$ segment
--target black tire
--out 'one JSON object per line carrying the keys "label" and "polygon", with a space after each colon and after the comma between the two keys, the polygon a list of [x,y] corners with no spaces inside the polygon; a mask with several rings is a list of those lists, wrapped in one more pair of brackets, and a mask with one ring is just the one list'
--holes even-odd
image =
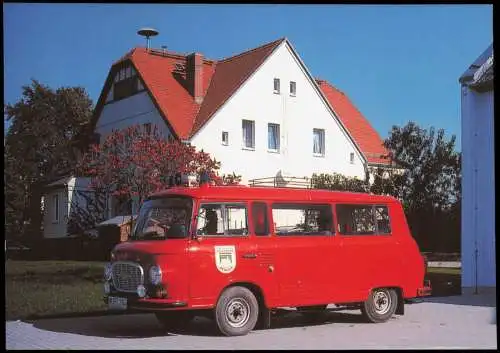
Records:
{"label": "black tire", "polygon": [[189,325],[189,324],[194,317],[194,315],[191,311],[185,310],[181,310],[177,311],[172,311],[156,312],[155,314],[157,319],[160,323],[164,329],[168,330],[180,328],[184,328]]}
{"label": "black tire", "polygon": [[380,323],[388,321],[395,313],[398,305],[398,295],[394,289],[381,288],[373,290],[367,300],[363,303],[361,307],[361,311],[363,315],[368,322],[376,323]]}
{"label": "black tire", "polygon": [[235,286],[226,289],[221,295],[217,303],[215,310],[215,318],[218,328],[223,335],[230,336],[239,336],[246,335],[255,328],[259,314],[259,306],[256,298],[252,292],[248,289],[243,287]]}

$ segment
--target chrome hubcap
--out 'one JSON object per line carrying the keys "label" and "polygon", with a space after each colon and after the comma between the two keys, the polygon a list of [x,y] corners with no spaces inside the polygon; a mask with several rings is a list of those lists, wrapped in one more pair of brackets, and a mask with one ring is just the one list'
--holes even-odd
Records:
{"label": "chrome hubcap", "polygon": [[237,299],[233,299],[227,304],[226,309],[226,317],[227,321],[232,327],[237,328],[244,326],[249,320],[250,306],[244,299],[239,298]]}
{"label": "chrome hubcap", "polygon": [[388,293],[384,291],[378,291],[373,294],[373,299],[375,310],[378,314],[382,315],[388,312],[391,306],[391,299]]}

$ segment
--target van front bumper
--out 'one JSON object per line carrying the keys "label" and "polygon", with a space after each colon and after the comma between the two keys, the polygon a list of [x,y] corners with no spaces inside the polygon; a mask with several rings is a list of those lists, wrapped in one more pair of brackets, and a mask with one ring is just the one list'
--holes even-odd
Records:
{"label": "van front bumper", "polygon": [[[111,296],[127,298],[127,309],[134,310],[138,310],[153,311],[174,309],[179,308],[183,308],[188,306],[187,302],[164,299],[148,298],[141,299],[134,295],[127,295],[122,294],[118,295],[111,295]],[[105,304],[108,304],[108,296],[104,296],[103,300]]]}

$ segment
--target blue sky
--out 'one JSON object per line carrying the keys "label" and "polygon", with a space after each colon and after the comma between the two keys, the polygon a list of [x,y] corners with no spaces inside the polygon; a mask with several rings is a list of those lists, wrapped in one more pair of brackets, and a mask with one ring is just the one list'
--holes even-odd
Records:
{"label": "blue sky", "polygon": [[62,86],[83,86],[96,103],[111,64],[131,48],[145,45],[144,39],[136,34],[137,29],[147,26],[156,28],[161,34],[152,40],[152,47],[168,46],[169,50],[183,53],[200,52],[212,59],[227,57],[281,37],[287,37],[314,76],[328,80],[346,93],[384,139],[393,125],[404,125],[411,120],[426,128],[432,126],[445,129],[447,135],[456,134],[460,149],[460,90],[458,78],[476,58],[491,44],[493,37],[493,20],[492,5],[408,5],[404,6],[360,5],[260,5],[93,4],[4,4],[4,103],[13,103],[21,97],[22,87],[34,78],[54,88]]}

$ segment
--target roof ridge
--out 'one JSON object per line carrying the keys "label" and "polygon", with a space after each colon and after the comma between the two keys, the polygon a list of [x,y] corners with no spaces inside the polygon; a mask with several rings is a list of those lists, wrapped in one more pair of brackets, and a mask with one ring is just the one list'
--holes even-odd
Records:
{"label": "roof ridge", "polygon": [[251,49],[245,51],[235,55],[219,60],[221,63],[229,61],[258,50],[260,50],[276,44],[276,43],[281,42],[286,40],[286,37],[283,37],[273,41]]}

